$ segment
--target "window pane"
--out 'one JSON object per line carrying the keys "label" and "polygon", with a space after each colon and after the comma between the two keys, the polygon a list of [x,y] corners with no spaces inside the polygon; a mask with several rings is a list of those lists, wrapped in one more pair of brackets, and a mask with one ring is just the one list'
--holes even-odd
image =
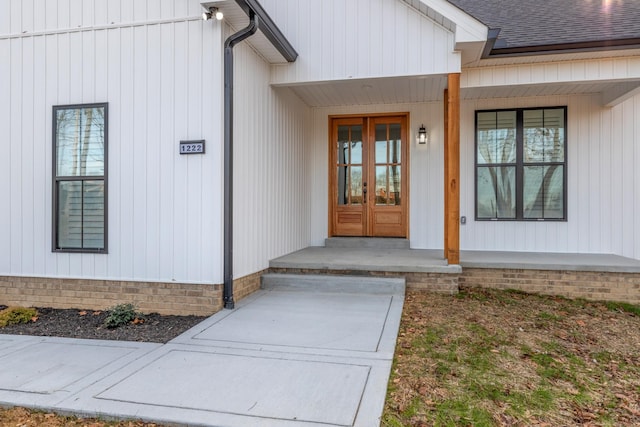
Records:
{"label": "window pane", "polygon": [[387,145],[387,125],[383,124],[377,124],[375,130],[375,135],[376,139],[375,148],[375,164],[384,164],[388,162]]}
{"label": "window pane", "polygon": [[401,166],[393,165],[389,167],[389,205],[400,205],[401,203],[400,193],[401,189]]}
{"label": "window pane", "polygon": [[362,127],[358,125],[359,126],[351,126],[351,164],[362,164]]}
{"label": "window pane", "polygon": [[564,218],[564,170],[563,166],[555,165],[550,166],[526,166],[524,169],[524,192],[523,196],[524,208],[524,217],[528,219],[544,218],[547,219],[559,219]]}
{"label": "window pane", "polygon": [[477,150],[478,164],[514,163],[516,159],[516,111],[501,111],[499,112],[481,112],[477,114]]}
{"label": "window pane", "polygon": [[104,176],[104,143],[105,131],[104,126],[105,120],[103,107],[90,108],[57,109],[56,114],[56,138],[57,176]]}
{"label": "window pane", "polygon": [[356,205],[362,204],[363,199],[362,182],[362,166],[350,166],[350,174],[351,200],[349,204]]}
{"label": "window pane", "polygon": [[479,167],[477,171],[477,212],[478,218],[502,218],[507,219],[516,217],[516,200],[515,167]]}
{"label": "window pane", "polygon": [[354,164],[362,164],[362,141],[355,141],[351,142],[351,163]]}
{"label": "window pane", "polygon": [[401,163],[401,128],[400,124],[389,124],[389,159],[390,163]]}
{"label": "window pane", "polygon": [[63,181],[58,183],[58,207],[57,218],[58,222],[57,233],[57,242],[59,248],[79,249],[82,248],[82,181]]}
{"label": "window pane", "polygon": [[104,215],[105,211],[104,200],[104,181],[85,181],[83,188],[83,210],[82,214],[83,234],[83,247],[89,249],[104,249]]}
{"label": "window pane", "polygon": [[388,201],[388,188],[387,183],[388,179],[387,172],[388,171],[387,166],[376,166],[376,185],[375,189],[376,195],[376,205],[386,205]]}
{"label": "window pane", "polygon": [[338,148],[337,157],[337,163],[342,164],[349,163],[349,126],[338,126],[338,135],[337,150]]}
{"label": "window pane", "polygon": [[348,166],[338,166],[337,176],[338,198],[338,205],[346,205],[348,202],[348,174],[347,176]]}
{"label": "window pane", "polygon": [[560,162],[564,161],[564,134],[565,130],[564,125],[564,109],[548,109],[544,110],[525,110],[523,113],[524,135],[524,162]]}

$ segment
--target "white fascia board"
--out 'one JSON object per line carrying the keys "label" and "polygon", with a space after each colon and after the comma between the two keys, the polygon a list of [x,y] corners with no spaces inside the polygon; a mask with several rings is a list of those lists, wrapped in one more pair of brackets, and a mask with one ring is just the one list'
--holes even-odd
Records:
{"label": "white fascia board", "polygon": [[[489,28],[487,26],[472,16],[445,0],[418,0],[431,11],[436,15],[443,17],[447,21],[452,23],[452,31],[454,32],[455,46],[455,50],[461,52],[462,56],[461,61],[463,65],[470,65],[475,64],[481,59],[487,41]],[[417,0],[404,0],[414,2]]]}
{"label": "white fascia board", "polygon": [[488,34],[488,27],[480,21],[452,4],[445,0],[419,0],[429,8],[451,21],[455,24],[455,37],[456,45],[460,43],[465,43],[486,42]]}

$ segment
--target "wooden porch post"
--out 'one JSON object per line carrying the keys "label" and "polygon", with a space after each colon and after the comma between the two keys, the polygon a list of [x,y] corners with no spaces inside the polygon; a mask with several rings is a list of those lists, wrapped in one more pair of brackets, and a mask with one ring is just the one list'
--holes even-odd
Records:
{"label": "wooden porch post", "polygon": [[446,242],[445,247],[446,257],[449,264],[459,264],[459,249],[460,193],[459,187],[460,171],[460,73],[450,73],[448,77],[448,88],[445,95],[445,125],[446,129],[445,134],[445,229]]}
{"label": "wooden porch post", "polygon": [[449,246],[448,233],[449,215],[448,217],[449,207],[448,176],[449,170],[448,164],[449,152],[448,154],[449,146],[448,123],[449,123],[448,110],[448,104],[449,100],[448,89],[444,89],[444,148],[444,215],[444,258],[447,259]]}

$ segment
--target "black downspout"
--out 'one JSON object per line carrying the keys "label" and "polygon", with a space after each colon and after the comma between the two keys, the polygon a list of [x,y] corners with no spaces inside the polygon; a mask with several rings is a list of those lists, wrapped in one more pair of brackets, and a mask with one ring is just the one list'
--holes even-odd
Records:
{"label": "black downspout", "polygon": [[248,26],[227,38],[224,47],[224,289],[223,294],[224,308],[233,309],[235,305],[233,294],[233,110],[233,47],[238,43],[253,35],[258,29],[255,13],[251,10],[249,14],[250,21]]}

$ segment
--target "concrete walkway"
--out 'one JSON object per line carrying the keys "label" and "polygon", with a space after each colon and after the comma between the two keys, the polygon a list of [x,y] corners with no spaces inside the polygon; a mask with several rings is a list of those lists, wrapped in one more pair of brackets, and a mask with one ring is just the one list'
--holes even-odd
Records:
{"label": "concrete walkway", "polygon": [[[290,281],[285,287],[272,286],[238,302],[236,310],[220,312],[165,345],[158,344],[0,335],[0,405],[17,405],[83,415],[141,419],[162,423],[183,425],[230,426],[377,426],[382,412],[404,298],[404,281],[367,293],[364,286],[348,287],[338,293],[335,286],[329,288],[298,286]],[[390,279],[362,278],[368,282],[380,280],[388,285]]]}

